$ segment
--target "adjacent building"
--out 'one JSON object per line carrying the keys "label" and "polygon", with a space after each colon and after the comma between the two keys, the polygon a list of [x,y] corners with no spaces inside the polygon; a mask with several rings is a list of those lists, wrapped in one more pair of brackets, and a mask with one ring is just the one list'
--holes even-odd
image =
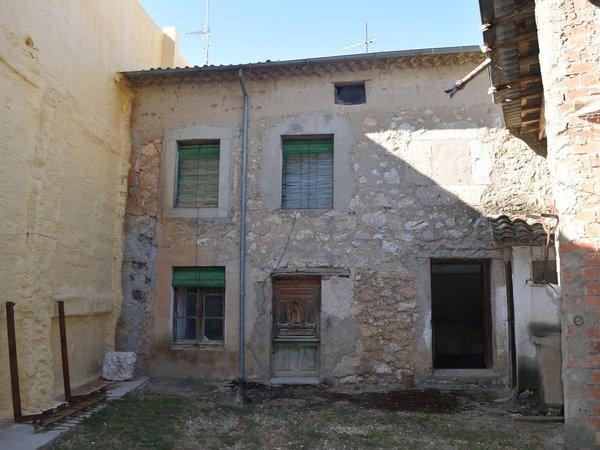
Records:
{"label": "adjacent building", "polygon": [[597,0],[528,0],[517,2],[502,0],[480,0],[484,48],[491,61],[491,80],[494,99],[502,108],[506,126],[535,151],[547,157],[556,215],[559,221],[557,242],[560,288],[557,292],[561,320],[565,409],[565,443],[568,448],[594,448],[600,445],[600,170],[600,8]]}
{"label": "adjacent building", "polygon": [[114,81],[116,72],[127,69],[186,64],[176,50],[176,34],[173,29],[161,31],[135,0],[122,0],[109,2],[7,0],[0,2],[0,126],[2,163],[0,167],[2,216],[0,226],[0,419],[12,419],[10,377],[5,303],[13,301],[22,409],[23,414],[38,413],[63,401],[57,300],[65,302],[71,381],[74,388],[99,377],[105,352],[114,348],[115,325],[122,303],[121,287],[122,231],[130,141],[129,127],[131,92]]}

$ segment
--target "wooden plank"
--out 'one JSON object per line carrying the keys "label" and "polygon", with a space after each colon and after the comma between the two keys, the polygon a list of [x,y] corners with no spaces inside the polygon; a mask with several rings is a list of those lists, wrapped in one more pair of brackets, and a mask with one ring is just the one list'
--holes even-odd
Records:
{"label": "wooden plank", "polygon": [[528,75],[520,76],[516,78],[495,86],[491,88],[492,93],[495,92],[499,92],[507,89],[514,88],[520,85],[541,81],[541,75],[537,74],[532,75]]}
{"label": "wooden plank", "polygon": [[39,420],[38,424],[42,426],[47,426],[55,423],[77,413],[86,409],[93,405],[102,401],[106,399],[105,395],[101,395],[85,400],[79,401],[59,411]]}
{"label": "wooden plank", "polygon": [[514,11],[502,15],[487,23],[484,23],[481,27],[481,31],[486,31],[492,28],[505,23],[515,22],[530,17],[534,16],[535,4],[531,3]]}
{"label": "wooden plank", "polygon": [[532,114],[537,113],[540,111],[541,111],[541,106],[536,106],[538,107],[522,108],[521,111],[521,117],[525,117]]}
{"label": "wooden plank", "polygon": [[519,67],[522,69],[531,67],[532,65],[539,64],[539,58],[538,54],[534,54],[534,55],[522,57],[523,58],[519,58]]}
{"label": "wooden plank", "polygon": [[533,42],[537,41],[537,31],[526,33],[519,35],[496,42],[495,45],[490,45],[486,43],[485,45],[488,51],[494,51],[502,47],[506,47],[511,45],[515,45],[522,42]]}

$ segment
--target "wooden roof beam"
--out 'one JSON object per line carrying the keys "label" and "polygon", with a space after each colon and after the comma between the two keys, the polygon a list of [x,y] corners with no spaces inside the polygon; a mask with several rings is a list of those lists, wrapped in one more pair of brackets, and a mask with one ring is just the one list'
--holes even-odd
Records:
{"label": "wooden roof beam", "polygon": [[517,44],[525,42],[533,42],[537,41],[537,31],[526,33],[520,35],[499,41],[492,45],[485,43],[482,48],[484,52],[491,52],[499,48]]}
{"label": "wooden roof beam", "polygon": [[489,94],[495,93],[507,89],[513,88],[523,84],[535,82],[541,80],[541,75],[537,74],[527,75],[520,76],[501,84],[491,87],[488,91]]}
{"label": "wooden roof beam", "polygon": [[486,23],[482,24],[481,31],[484,32],[495,26],[501,25],[505,23],[514,22],[521,20],[534,15],[535,3],[530,3],[515,11],[505,14],[494,19]]}

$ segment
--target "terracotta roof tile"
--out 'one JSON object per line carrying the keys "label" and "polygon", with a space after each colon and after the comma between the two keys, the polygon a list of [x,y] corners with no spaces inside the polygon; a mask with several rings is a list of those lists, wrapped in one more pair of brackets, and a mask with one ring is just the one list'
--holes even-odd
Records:
{"label": "terracotta roof tile", "polygon": [[[496,244],[507,246],[519,246],[517,245],[530,246],[543,245],[546,243],[547,235],[541,222],[528,223],[525,219],[519,218],[511,218],[505,215],[501,215],[495,218],[490,218],[492,236]],[[555,243],[553,233],[550,237],[551,244]]]}

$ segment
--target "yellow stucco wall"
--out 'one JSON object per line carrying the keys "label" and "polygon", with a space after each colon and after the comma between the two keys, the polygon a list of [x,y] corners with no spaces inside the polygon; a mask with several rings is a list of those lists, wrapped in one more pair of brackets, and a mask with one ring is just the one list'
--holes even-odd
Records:
{"label": "yellow stucco wall", "polygon": [[33,413],[49,407],[61,398],[62,386],[56,300],[65,300],[72,382],[73,387],[99,375],[103,353],[114,346],[114,332],[122,298],[120,274],[122,247],[121,235],[129,151],[129,118],[131,94],[125,86],[114,81],[117,71],[186,64],[171,41],[171,55],[162,50],[169,41],[135,0],[3,0],[0,4],[0,202],[2,209],[0,225],[0,420],[12,417],[6,330],[5,302],[14,300],[23,413]]}

